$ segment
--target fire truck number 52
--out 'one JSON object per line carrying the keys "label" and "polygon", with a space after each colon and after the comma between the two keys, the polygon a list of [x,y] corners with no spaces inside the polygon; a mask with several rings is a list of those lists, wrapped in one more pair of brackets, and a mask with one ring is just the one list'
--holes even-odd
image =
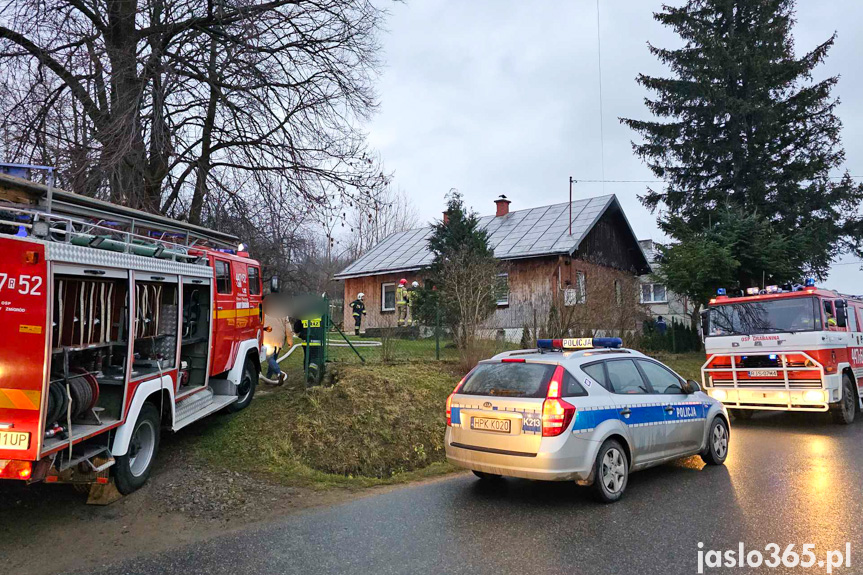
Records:
{"label": "fire truck number 52", "polygon": [[38,296],[42,295],[40,289],[44,280],[38,276],[21,275],[17,278],[13,277],[10,278],[7,273],[0,273],[0,291],[7,290],[15,290],[22,295],[27,295]]}

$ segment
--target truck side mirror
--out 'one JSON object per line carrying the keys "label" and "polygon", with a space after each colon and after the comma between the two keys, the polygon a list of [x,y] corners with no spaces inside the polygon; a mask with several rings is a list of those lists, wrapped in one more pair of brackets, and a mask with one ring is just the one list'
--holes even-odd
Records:
{"label": "truck side mirror", "polygon": [[277,276],[273,276],[270,281],[270,292],[273,293],[278,293],[279,289],[279,283],[278,278]]}
{"label": "truck side mirror", "polygon": [[709,325],[709,317],[710,309],[700,312],[701,328],[701,338],[704,342],[704,338],[708,335]]}

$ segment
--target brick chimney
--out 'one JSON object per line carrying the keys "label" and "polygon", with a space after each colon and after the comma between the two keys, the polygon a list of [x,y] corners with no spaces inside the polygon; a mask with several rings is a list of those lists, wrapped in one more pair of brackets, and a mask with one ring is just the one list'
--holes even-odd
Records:
{"label": "brick chimney", "polygon": [[498,199],[495,200],[496,208],[496,217],[506,216],[509,212],[509,206],[510,202],[505,195],[501,195]]}
{"label": "brick chimney", "polygon": [[446,225],[449,223],[450,215],[449,211],[444,211],[443,214],[443,224]]}

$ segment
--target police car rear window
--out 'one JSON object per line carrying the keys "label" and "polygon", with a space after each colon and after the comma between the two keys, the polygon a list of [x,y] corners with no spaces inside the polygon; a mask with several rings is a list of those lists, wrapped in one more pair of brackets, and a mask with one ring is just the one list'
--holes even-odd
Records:
{"label": "police car rear window", "polygon": [[474,371],[459,391],[460,394],[489,396],[514,397],[545,397],[548,383],[555,369],[555,365],[531,363],[493,363],[489,364],[480,364]]}

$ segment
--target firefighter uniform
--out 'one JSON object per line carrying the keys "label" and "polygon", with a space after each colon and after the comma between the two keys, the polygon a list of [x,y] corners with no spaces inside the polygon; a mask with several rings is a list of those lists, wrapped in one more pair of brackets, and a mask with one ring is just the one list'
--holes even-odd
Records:
{"label": "firefighter uniform", "polygon": [[414,326],[419,325],[415,314],[415,307],[419,286],[418,282],[414,281],[411,287],[407,292],[408,312],[407,324]]}
{"label": "firefighter uniform", "polygon": [[365,306],[364,302],[359,297],[351,303],[350,306],[352,310],[352,314],[355,324],[354,331],[355,335],[360,335],[360,331],[362,318],[366,313]]}
{"label": "firefighter uniform", "polygon": [[397,325],[401,327],[407,324],[408,318],[408,291],[406,286],[406,282],[400,283],[396,289]]}

